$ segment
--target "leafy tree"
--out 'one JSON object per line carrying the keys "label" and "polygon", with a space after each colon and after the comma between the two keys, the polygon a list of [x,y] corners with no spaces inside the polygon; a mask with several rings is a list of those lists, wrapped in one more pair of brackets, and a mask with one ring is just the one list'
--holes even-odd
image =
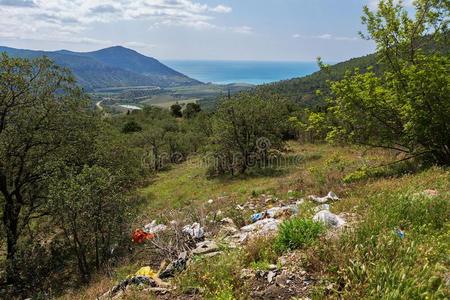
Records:
{"label": "leafy tree", "polygon": [[65,237],[76,256],[79,270],[82,281],[87,283],[90,279],[93,265],[98,270],[102,264],[110,258],[112,246],[121,240],[129,206],[121,190],[123,182],[116,177],[107,169],[97,166],[90,167],[85,166],[80,173],[68,172],[63,180],[58,180],[52,187],[50,191],[51,198],[50,205],[56,223],[63,229]]}
{"label": "leafy tree", "polygon": [[142,127],[135,121],[132,120],[124,124],[123,129],[122,127],[122,132],[125,133],[133,133],[142,131]]}
{"label": "leafy tree", "polygon": [[424,43],[432,41],[436,44],[446,42],[449,12],[449,1],[421,0],[415,2],[416,16],[411,18],[401,4],[391,0],[384,0],[380,2],[377,12],[372,12],[366,6],[362,22],[367,25],[367,38],[374,40],[377,45],[377,52],[380,62],[386,66],[385,72],[378,76],[372,69],[365,73],[356,70],[354,74],[347,74],[344,79],[331,85],[333,96],[330,100],[333,121],[332,130],[328,135],[329,140],[350,142],[364,145],[388,148],[407,153],[411,157],[421,156],[436,163],[450,164],[450,92],[450,79],[448,72],[450,65],[450,58],[448,53],[436,51],[423,51]]}
{"label": "leafy tree", "polygon": [[200,112],[201,112],[201,108],[199,104],[195,103],[188,103],[183,113],[183,116],[188,119],[192,118]]}
{"label": "leafy tree", "polygon": [[177,118],[181,118],[183,116],[182,111],[182,106],[177,103],[175,104],[173,104],[170,108],[172,116],[173,116]]}
{"label": "leafy tree", "polygon": [[91,126],[91,118],[84,112],[87,102],[86,97],[75,85],[74,79],[69,71],[53,64],[50,60],[43,58],[31,60],[11,58],[3,53],[0,57],[0,201],[2,208],[2,218],[6,239],[7,279],[12,282],[16,276],[16,261],[17,243],[23,231],[31,221],[46,215],[47,191],[49,179],[56,174],[62,165],[76,164],[76,160],[89,149],[89,138],[84,131]]}
{"label": "leafy tree", "polygon": [[213,118],[213,132],[212,139],[217,173],[229,172],[230,174],[246,172],[247,168],[263,162],[267,162],[271,150],[282,149],[283,143],[282,135],[283,131],[286,126],[287,117],[286,102],[275,98],[263,99],[257,96],[250,94],[243,94],[234,98],[222,102]]}

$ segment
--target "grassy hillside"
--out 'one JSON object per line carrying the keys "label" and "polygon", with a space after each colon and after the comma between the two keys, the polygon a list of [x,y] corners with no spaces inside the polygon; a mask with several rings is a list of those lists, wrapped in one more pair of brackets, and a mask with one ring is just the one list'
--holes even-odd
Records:
{"label": "grassy hillside", "polygon": [[[342,297],[346,299],[417,299],[421,298],[442,299],[449,295],[445,277],[449,267],[445,249],[449,241],[448,227],[449,201],[449,171],[437,168],[412,173],[408,165],[378,168],[373,167],[391,161],[394,157],[386,151],[367,151],[353,147],[333,147],[325,145],[304,145],[290,143],[288,156],[302,158],[293,163],[259,173],[233,178],[207,179],[206,170],[199,157],[159,174],[149,186],[139,191],[144,201],[136,221],[137,228],[154,219],[167,224],[172,220],[185,224],[197,221],[203,225],[211,238],[220,243],[221,255],[210,258],[201,257],[193,260],[187,270],[180,273],[171,281],[175,288],[168,294],[159,294],[132,288],[123,295],[122,299],[224,299],[299,299],[306,297],[318,299]],[[239,248],[229,248],[220,236],[221,218],[230,217],[239,227],[250,223],[250,214],[278,205],[291,203],[312,194],[323,195],[331,190],[340,196],[340,201],[331,203],[331,211],[345,218],[348,224],[343,230],[332,230],[297,250],[278,252],[275,248],[277,235],[259,238]],[[102,294],[118,281],[145,265],[149,265],[156,269],[165,255],[149,244],[138,247],[107,276],[100,276],[95,284],[82,291],[67,295],[61,299],[91,299]],[[317,205],[305,199],[297,218],[311,218]],[[275,264],[278,271],[275,281],[269,284],[262,274],[267,274],[270,264]],[[257,277],[242,277],[244,269]],[[400,228],[404,233],[404,238],[397,235]],[[236,208],[238,204],[247,208],[241,210]],[[275,201],[266,203],[267,196]],[[255,206],[252,210],[247,207],[249,203]],[[424,190],[436,191],[427,195]]]}

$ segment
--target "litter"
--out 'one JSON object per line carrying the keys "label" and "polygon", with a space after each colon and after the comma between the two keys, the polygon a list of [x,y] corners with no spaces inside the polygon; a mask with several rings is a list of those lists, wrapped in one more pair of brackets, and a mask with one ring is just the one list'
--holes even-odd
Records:
{"label": "litter", "polygon": [[204,229],[201,227],[199,223],[194,223],[191,225],[187,225],[183,227],[182,232],[187,234],[191,236],[192,238],[200,240],[203,238],[204,238],[205,232],[204,234]]}
{"label": "litter", "polygon": [[323,210],[319,212],[312,219],[316,222],[321,222],[327,226],[332,227],[340,227],[344,225],[346,223],[345,220],[327,210]]}
{"label": "litter", "polygon": [[339,198],[334,192],[330,191],[326,196],[322,197],[318,197],[313,195],[309,196],[310,199],[318,203],[325,203],[332,200],[332,201],[336,201],[340,199]]}
{"label": "litter", "polygon": [[137,276],[145,276],[153,279],[156,278],[157,278],[157,273],[152,270],[151,267],[147,266],[148,267],[143,267],[138,270],[135,274]]}
{"label": "litter", "polygon": [[319,212],[320,211],[325,210],[329,211],[330,209],[330,205],[328,204],[323,204],[321,205],[320,205],[315,208],[315,212]]}
{"label": "litter", "polygon": [[196,247],[193,251],[192,249],[192,254],[197,255],[201,255],[215,252],[219,251],[219,248],[217,244],[213,241],[205,241],[203,242],[197,243]]}
{"label": "litter", "polygon": [[144,231],[141,229],[137,229],[133,232],[132,237],[132,241],[135,243],[139,244],[143,243],[147,240],[150,240],[155,238],[155,234],[153,233],[148,233]]}
{"label": "litter", "polygon": [[156,224],[156,220],[155,220],[150,223],[144,226],[144,231],[147,233],[151,233],[155,234],[166,230],[167,228],[167,226],[163,224]]}
{"label": "litter", "polygon": [[405,235],[405,232],[402,230],[398,228],[397,230],[396,228],[396,232],[398,236],[400,239],[404,239]]}
{"label": "litter", "polygon": [[278,230],[278,225],[282,222],[273,218],[268,218],[266,219],[260,220],[252,224],[242,227],[241,230],[242,232],[255,233],[255,232],[260,233],[266,233],[276,231]]}
{"label": "litter", "polygon": [[290,206],[280,207],[274,207],[270,209],[267,210],[266,213],[270,218],[278,218],[282,216],[289,215],[293,215],[298,213],[299,211],[299,209],[297,205],[288,205]]}
{"label": "litter", "polygon": [[251,221],[254,222],[258,221],[259,220],[264,219],[265,215],[265,213],[263,212],[261,213],[257,213],[252,215],[251,217]]}
{"label": "litter", "polygon": [[159,278],[163,279],[172,277],[177,273],[183,271],[187,266],[188,261],[189,259],[188,254],[187,252],[184,252],[180,253],[177,259],[169,264],[165,269],[166,270],[162,271],[159,275]]}

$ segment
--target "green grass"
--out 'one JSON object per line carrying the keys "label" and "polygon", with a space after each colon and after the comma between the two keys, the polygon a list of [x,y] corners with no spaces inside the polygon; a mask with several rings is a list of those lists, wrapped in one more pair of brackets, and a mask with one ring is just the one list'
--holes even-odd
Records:
{"label": "green grass", "polygon": [[303,248],[312,244],[325,230],[325,226],[321,223],[315,222],[310,219],[293,218],[286,220],[280,225],[278,234],[277,238],[275,242],[275,248],[281,252]]}
{"label": "green grass", "polygon": [[[438,169],[432,169],[420,174],[408,176],[398,179],[382,180],[363,190],[366,196],[349,199],[363,217],[354,230],[346,233],[338,240],[316,247],[314,256],[310,256],[311,263],[322,276],[326,273],[326,284],[334,283],[331,298],[360,299],[448,299],[449,291],[444,279],[449,270],[448,249],[450,242],[449,230],[450,226],[449,218],[450,214],[449,172]],[[420,194],[424,189],[436,189],[441,193],[436,197],[428,197]],[[316,298],[320,300],[325,288],[319,286],[316,292]],[[406,234],[402,239],[397,232],[401,228]]]}

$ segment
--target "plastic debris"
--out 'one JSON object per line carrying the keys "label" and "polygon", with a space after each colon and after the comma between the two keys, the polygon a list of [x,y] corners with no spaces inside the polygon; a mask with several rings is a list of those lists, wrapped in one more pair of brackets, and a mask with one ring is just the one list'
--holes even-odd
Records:
{"label": "plastic debris", "polygon": [[318,197],[313,195],[309,196],[310,199],[318,203],[325,203],[329,201],[335,201],[339,200],[339,198],[334,192],[330,191],[326,196],[322,197]]}
{"label": "plastic debris", "polygon": [[217,244],[213,241],[206,241],[198,243],[197,243],[196,247],[193,251],[192,249],[192,254],[197,255],[201,255],[219,251],[219,248]]}
{"label": "plastic debris", "polygon": [[157,273],[152,270],[151,267],[147,266],[139,269],[135,274],[137,276],[145,276],[153,279],[156,278],[157,278]]}
{"label": "plastic debris", "polygon": [[268,218],[266,219],[260,220],[252,224],[242,227],[241,230],[243,232],[251,232],[264,233],[273,232],[278,230],[278,226],[282,222],[273,218]]}
{"label": "plastic debris", "polygon": [[210,199],[206,202],[209,204],[213,204],[214,200],[212,199]]}
{"label": "plastic debris", "polygon": [[150,223],[144,226],[144,231],[148,233],[152,233],[155,234],[166,230],[167,228],[167,226],[163,224],[156,224],[156,220],[155,220]]}
{"label": "plastic debris", "polygon": [[320,205],[315,208],[315,212],[319,212],[320,211],[325,210],[329,211],[330,209],[330,205],[328,204],[323,204],[321,205]]}
{"label": "plastic debris", "polygon": [[191,225],[187,225],[183,227],[182,232],[187,234],[191,236],[192,238],[200,240],[200,239],[204,238],[205,232],[204,234],[204,229],[201,227],[199,223],[194,223]]}
{"label": "plastic debris", "polygon": [[400,239],[404,239],[405,237],[405,232],[399,228],[397,230],[396,228],[396,233]]}
{"label": "plastic debris", "polygon": [[166,270],[162,271],[159,275],[159,278],[163,279],[172,277],[177,273],[182,271],[187,267],[187,263],[189,259],[187,252],[183,252],[181,253],[180,253],[177,259],[169,264],[165,269]]}
{"label": "plastic debris", "polygon": [[299,209],[297,205],[288,205],[290,206],[280,207],[275,207],[271,208],[266,211],[267,216],[271,218],[278,218],[282,216],[289,215],[293,215],[298,213],[299,211]]}
{"label": "plastic debris", "polygon": [[268,283],[272,283],[273,280],[276,275],[277,274],[273,271],[269,271],[267,277]]}
{"label": "plastic debris", "polygon": [[264,218],[265,217],[265,213],[263,212],[261,213],[257,213],[252,215],[251,217],[251,221],[254,222],[255,222]]}
{"label": "plastic debris", "polygon": [[327,226],[332,227],[340,227],[344,225],[346,223],[345,220],[327,210],[323,210],[319,212],[313,217],[314,221],[323,223]]}
{"label": "plastic debris", "polygon": [[153,233],[148,233],[144,231],[141,229],[137,229],[133,232],[132,237],[132,239],[134,243],[140,244],[146,242],[144,241],[150,240],[155,238],[155,234]]}

